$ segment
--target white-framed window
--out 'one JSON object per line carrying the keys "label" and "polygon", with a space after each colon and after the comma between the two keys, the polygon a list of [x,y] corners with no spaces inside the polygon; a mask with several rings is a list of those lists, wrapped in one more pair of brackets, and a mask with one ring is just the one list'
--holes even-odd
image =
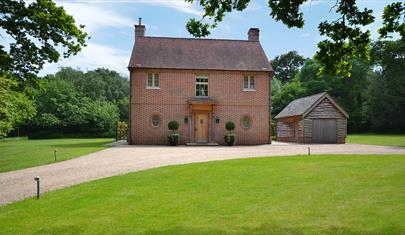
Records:
{"label": "white-framed window", "polygon": [[199,97],[208,97],[208,77],[197,77],[196,80],[196,96]]}
{"label": "white-framed window", "polygon": [[159,74],[155,73],[149,73],[148,75],[147,88],[159,88],[160,84],[159,78]]}
{"label": "white-framed window", "polygon": [[254,76],[244,76],[244,85],[243,89],[246,90],[255,90],[255,83]]}

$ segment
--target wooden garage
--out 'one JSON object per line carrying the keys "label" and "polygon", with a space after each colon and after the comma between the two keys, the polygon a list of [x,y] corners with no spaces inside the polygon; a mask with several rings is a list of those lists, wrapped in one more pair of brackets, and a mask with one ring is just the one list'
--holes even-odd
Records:
{"label": "wooden garage", "polygon": [[345,143],[345,139],[347,134],[347,124],[348,114],[325,92],[322,93],[294,100],[275,117],[277,121],[277,140],[287,142],[312,143]]}

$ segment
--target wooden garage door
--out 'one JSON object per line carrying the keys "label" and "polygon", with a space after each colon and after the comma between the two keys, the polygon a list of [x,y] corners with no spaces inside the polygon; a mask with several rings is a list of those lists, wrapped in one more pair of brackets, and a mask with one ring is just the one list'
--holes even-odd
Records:
{"label": "wooden garage door", "polygon": [[335,119],[313,119],[312,134],[312,142],[315,143],[336,143],[337,141],[337,120]]}

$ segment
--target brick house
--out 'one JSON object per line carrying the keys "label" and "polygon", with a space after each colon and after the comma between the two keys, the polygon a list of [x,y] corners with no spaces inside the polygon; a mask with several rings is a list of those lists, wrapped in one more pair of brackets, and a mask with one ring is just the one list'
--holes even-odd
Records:
{"label": "brick house", "polygon": [[270,113],[271,81],[272,68],[259,42],[259,29],[251,28],[248,33],[248,40],[233,40],[153,37],[145,36],[145,27],[139,20],[139,25],[135,25],[135,42],[128,67],[130,74],[130,103],[129,144],[167,144],[168,122],[175,120],[180,124],[179,131],[181,144],[194,143],[208,144],[213,143],[224,144],[225,123],[232,120],[236,126],[237,144],[264,144],[271,143]]}

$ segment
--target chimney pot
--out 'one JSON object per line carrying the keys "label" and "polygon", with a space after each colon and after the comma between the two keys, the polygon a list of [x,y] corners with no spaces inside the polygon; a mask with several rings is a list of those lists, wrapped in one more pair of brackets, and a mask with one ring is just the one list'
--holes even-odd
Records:
{"label": "chimney pot", "polygon": [[248,32],[248,40],[251,41],[259,41],[259,34],[260,30],[257,28],[250,28]]}

